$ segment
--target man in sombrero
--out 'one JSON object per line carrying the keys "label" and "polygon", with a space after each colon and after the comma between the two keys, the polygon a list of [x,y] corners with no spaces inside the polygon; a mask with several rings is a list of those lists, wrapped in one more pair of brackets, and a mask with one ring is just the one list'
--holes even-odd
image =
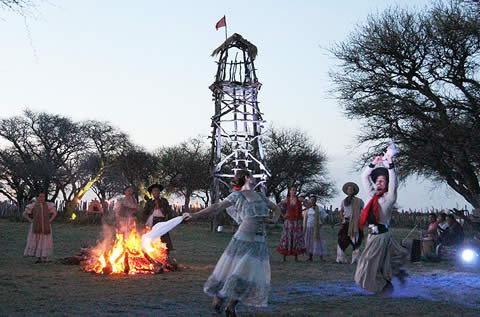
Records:
{"label": "man in sombrero", "polygon": [[342,221],[341,227],[338,236],[337,254],[336,263],[347,263],[345,255],[345,251],[351,244],[353,249],[352,254],[352,259],[351,263],[356,263],[359,257],[360,251],[359,249],[363,239],[363,231],[359,229],[360,217],[365,203],[359,198],[355,197],[359,191],[358,185],[352,182],[348,182],[343,185],[342,191],[348,196],[341,202],[340,210]]}
{"label": "man in sombrero", "polygon": [[[164,187],[159,184],[154,184],[149,186],[147,190],[154,197],[146,201],[143,212],[146,226],[152,227],[159,222],[168,221],[174,217],[173,212],[168,202],[164,197],[160,197],[160,194]],[[170,238],[169,233],[167,233],[161,237],[161,241],[167,245],[167,251],[173,251],[173,246]]]}
{"label": "man in sombrero", "polygon": [[[354,278],[356,283],[367,291],[376,293],[381,292],[390,292],[394,290],[391,281],[393,276],[396,276],[403,284],[407,275],[406,271],[401,268],[407,257],[407,250],[393,239],[389,227],[393,209],[397,199],[397,177],[391,154],[388,150],[383,157],[377,156],[370,165],[366,168],[362,174],[362,183],[366,192],[371,198],[369,202],[362,212],[360,223],[360,231],[368,226],[368,235],[366,245],[358,261]],[[375,167],[384,160],[385,167]]]}

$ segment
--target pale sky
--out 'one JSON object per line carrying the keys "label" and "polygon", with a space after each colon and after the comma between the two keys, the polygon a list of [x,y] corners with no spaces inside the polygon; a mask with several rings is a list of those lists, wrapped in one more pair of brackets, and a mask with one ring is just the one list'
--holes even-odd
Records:
{"label": "pale sky", "polygon": [[[360,124],[345,118],[337,102],[329,92],[333,87],[327,72],[335,70],[336,62],[327,49],[343,39],[370,14],[380,11],[394,4],[420,8],[432,1],[420,0],[389,1],[385,0],[343,1],[298,0],[282,1],[225,1],[81,0],[44,0],[28,19],[5,11],[0,12],[0,118],[20,115],[25,108],[68,116],[74,120],[94,119],[111,123],[130,135],[131,140],[151,151],[164,145],[172,145],[198,135],[209,135],[214,106],[209,85],[213,82],[216,71],[216,60],[209,54],[225,40],[224,28],[215,31],[215,23],[225,14],[227,19],[228,35],[238,33],[258,47],[258,56],[255,63],[259,80],[263,85],[257,96],[265,119],[278,127],[296,127],[306,131],[325,151],[329,158],[330,177],[336,182],[339,194],[326,204],[336,207],[344,196],[340,187],[347,181],[353,181],[360,185],[360,173],[353,170],[353,161],[362,153],[351,150]],[[445,185],[432,183],[423,179],[411,178],[399,190],[398,204],[400,208],[443,208],[462,207],[468,203]],[[361,189],[359,197],[368,200]]]}

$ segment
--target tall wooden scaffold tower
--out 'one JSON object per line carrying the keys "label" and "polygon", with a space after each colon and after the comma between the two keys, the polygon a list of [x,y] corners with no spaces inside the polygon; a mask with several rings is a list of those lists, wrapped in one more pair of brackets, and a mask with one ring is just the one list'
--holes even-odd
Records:
{"label": "tall wooden scaffold tower", "polygon": [[219,47],[213,51],[212,56],[219,56],[217,73],[214,82],[210,87],[213,93],[213,98],[215,105],[215,114],[212,118],[211,174],[212,178],[211,198],[213,203],[218,202],[221,190],[220,186],[226,185],[230,189],[230,182],[233,178],[237,170],[244,169],[249,170],[257,181],[257,185],[265,194],[265,185],[267,178],[270,174],[265,164],[264,150],[262,143],[265,121],[262,117],[257,99],[258,90],[262,87],[255,73],[254,61],[257,54],[257,47],[236,33],[231,36]]}

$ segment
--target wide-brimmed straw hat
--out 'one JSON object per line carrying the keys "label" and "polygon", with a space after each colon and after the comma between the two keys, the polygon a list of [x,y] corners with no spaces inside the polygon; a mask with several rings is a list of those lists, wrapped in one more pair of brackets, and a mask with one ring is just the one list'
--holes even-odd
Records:
{"label": "wide-brimmed straw hat", "polygon": [[351,186],[352,186],[354,191],[353,195],[357,195],[359,191],[359,188],[357,184],[353,182],[348,182],[344,184],[342,188],[343,192],[348,195],[347,190],[348,187]]}
{"label": "wide-brimmed straw hat", "polygon": [[378,176],[385,176],[388,182],[389,178],[389,176],[388,169],[384,167],[379,167],[377,168],[376,168],[372,171],[370,176],[373,182],[374,183],[375,183]]}
{"label": "wide-brimmed straw hat", "polygon": [[158,188],[160,192],[161,191],[164,189],[164,186],[160,184],[156,183],[151,185],[150,185],[147,190],[150,193],[152,193],[152,191],[154,188]]}

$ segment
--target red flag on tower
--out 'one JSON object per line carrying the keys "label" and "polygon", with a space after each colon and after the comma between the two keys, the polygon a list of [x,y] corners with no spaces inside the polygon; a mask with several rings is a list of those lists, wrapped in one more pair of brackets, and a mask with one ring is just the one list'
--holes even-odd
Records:
{"label": "red flag on tower", "polygon": [[217,30],[222,27],[226,27],[226,18],[224,15],[216,24],[216,30]]}

